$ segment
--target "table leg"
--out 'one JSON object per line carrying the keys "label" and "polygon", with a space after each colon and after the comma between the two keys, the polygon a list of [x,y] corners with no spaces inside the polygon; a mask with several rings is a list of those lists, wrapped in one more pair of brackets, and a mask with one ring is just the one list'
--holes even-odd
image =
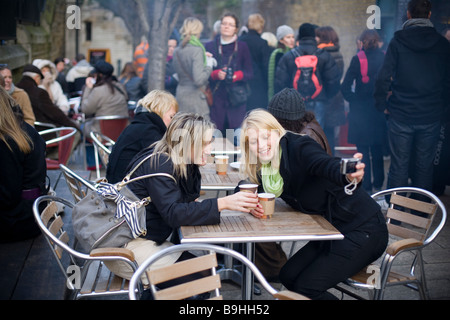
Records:
{"label": "table leg", "polygon": [[[242,298],[246,300],[253,300],[254,278],[253,274],[251,271],[247,266],[243,267],[243,277],[242,294]],[[255,244],[251,242],[249,242],[243,245],[245,246],[243,247],[245,255],[250,261],[254,261],[254,252]]]}

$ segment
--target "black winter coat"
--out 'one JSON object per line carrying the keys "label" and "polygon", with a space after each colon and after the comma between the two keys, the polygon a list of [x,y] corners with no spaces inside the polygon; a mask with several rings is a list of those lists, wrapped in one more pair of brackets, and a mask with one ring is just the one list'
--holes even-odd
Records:
{"label": "black winter coat", "polygon": [[[383,63],[384,57],[384,53],[378,48],[365,51],[368,62],[368,71],[369,81],[366,85],[362,82],[361,67],[358,57],[355,55],[352,59],[341,87],[341,91],[345,99],[349,102],[350,110],[348,117],[349,124],[348,141],[357,145],[383,145],[386,132],[386,122],[384,113],[376,109],[373,95],[376,77]],[[352,91],[353,82],[356,81],[355,92]]]}
{"label": "black winter coat", "polygon": [[39,232],[39,228],[35,222],[32,210],[33,200],[28,200],[22,199],[22,191],[39,188],[43,195],[46,191],[45,186],[47,169],[45,157],[46,147],[45,142],[35,129],[24,122],[23,127],[33,142],[34,147],[30,154],[26,154],[22,153],[12,139],[8,139],[8,142],[13,151],[11,151],[4,142],[0,140],[0,242],[16,241],[25,239],[36,236]]}
{"label": "black winter coat", "polygon": [[268,81],[267,83],[268,75],[268,66],[270,55],[273,50],[268,44],[266,40],[262,39],[259,33],[254,30],[249,30],[249,32],[238,39],[244,42],[247,44],[251,55],[253,71],[253,78],[248,81],[251,91],[250,95],[247,102],[247,109],[262,108],[267,108],[268,102],[267,95]]}
{"label": "black winter coat", "polygon": [[344,234],[361,226],[372,217],[377,214],[380,209],[379,205],[359,186],[351,196],[345,193],[344,188],[348,183],[344,175],[340,175],[340,159],[329,156],[320,145],[308,136],[287,132],[280,142],[282,153],[280,168],[280,173],[284,182],[284,190],[280,197],[295,209],[308,214],[320,214],[333,224],[340,232]]}
{"label": "black winter coat", "polygon": [[[158,243],[163,243],[173,232],[172,242],[177,243],[179,242],[177,230],[180,226],[209,225],[220,223],[220,213],[218,210],[217,199],[206,199],[200,202],[194,201],[200,196],[201,176],[199,169],[197,165],[192,164],[188,166],[188,179],[174,176],[178,183],[167,177],[157,177],[139,180],[129,184],[130,189],[136,194],[138,198],[151,197],[152,201],[146,208],[147,228],[147,233],[146,238],[154,241]],[[155,173],[166,173],[174,175],[173,163],[166,154],[161,154],[159,159],[157,154],[154,163],[152,158],[140,166],[132,177]],[[153,152],[153,149],[148,149],[136,156],[133,160],[130,167],[134,167],[146,156]]]}
{"label": "black winter coat", "polygon": [[129,126],[122,132],[112,150],[109,160],[106,173],[106,177],[109,183],[116,183],[122,180],[128,172],[126,170],[131,161],[138,153],[163,137],[167,129],[161,117],[154,113],[144,112],[138,112]]}
{"label": "black winter coat", "polygon": [[318,58],[318,62],[316,75],[323,86],[323,90],[322,91],[315,100],[318,101],[326,101],[336,95],[339,91],[341,74],[337,65],[333,57],[327,52],[321,49],[318,52],[316,40],[312,38],[304,38],[299,41],[299,46],[288,52],[282,57],[277,66],[275,77],[275,94],[285,88],[293,88],[293,82],[297,69],[295,62],[296,55],[292,52],[295,50],[303,55],[312,55],[317,54]]}
{"label": "black winter coat", "polygon": [[[432,27],[410,27],[396,32],[388,47],[383,65],[379,73],[375,88],[376,107],[382,112],[386,109],[394,120],[408,124],[428,124],[440,121],[444,114],[445,108],[450,108],[450,43]],[[391,89],[392,94],[386,102],[387,95]]]}

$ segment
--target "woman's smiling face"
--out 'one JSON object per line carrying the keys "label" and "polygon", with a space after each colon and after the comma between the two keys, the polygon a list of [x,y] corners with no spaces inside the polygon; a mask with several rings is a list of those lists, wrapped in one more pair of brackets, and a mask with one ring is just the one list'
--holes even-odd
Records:
{"label": "woman's smiling face", "polygon": [[277,130],[257,129],[250,128],[247,132],[248,136],[249,147],[249,151],[258,158],[261,163],[265,164],[271,162],[275,155],[279,145],[280,135]]}

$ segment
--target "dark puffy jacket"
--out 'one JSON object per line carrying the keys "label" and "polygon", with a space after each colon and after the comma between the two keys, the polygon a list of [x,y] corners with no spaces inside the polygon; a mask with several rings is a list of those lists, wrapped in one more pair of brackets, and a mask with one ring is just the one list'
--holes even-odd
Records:
{"label": "dark puffy jacket", "polygon": [[166,127],[161,117],[154,113],[144,112],[138,112],[129,126],[122,132],[112,150],[107,167],[106,177],[109,183],[116,183],[122,180],[128,172],[126,170],[130,162],[139,152],[148,147],[155,142],[161,139],[166,131]]}
{"label": "dark puffy jacket", "polygon": [[293,50],[297,50],[302,55],[312,55],[316,54],[318,57],[318,62],[316,74],[323,86],[323,90],[315,100],[320,101],[318,100],[324,101],[335,96],[338,92],[340,87],[340,79],[342,74],[339,69],[333,57],[329,53],[322,49],[317,50],[317,42],[312,38],[304,38],[299,41],[299,46],[288,52],[282,57],[277,66],[275,78],[275,94],[285,88],[293,88],[293,82],[297,69],[295,62],[296,55],[294,54]]}

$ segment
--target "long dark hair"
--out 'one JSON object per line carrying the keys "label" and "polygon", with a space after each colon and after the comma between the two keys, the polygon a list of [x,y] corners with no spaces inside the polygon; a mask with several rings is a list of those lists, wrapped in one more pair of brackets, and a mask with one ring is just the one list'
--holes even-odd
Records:
{"label": "long dark hair", "polygon": [[115,86],[113,82],[116,80],[114,76],[112,75],[106,75],[101,73],[97,73],[97,81],[94,87],[99,87],[106,84],[109,88],[111,92],[111,94],[114,94],[115,92]]}

